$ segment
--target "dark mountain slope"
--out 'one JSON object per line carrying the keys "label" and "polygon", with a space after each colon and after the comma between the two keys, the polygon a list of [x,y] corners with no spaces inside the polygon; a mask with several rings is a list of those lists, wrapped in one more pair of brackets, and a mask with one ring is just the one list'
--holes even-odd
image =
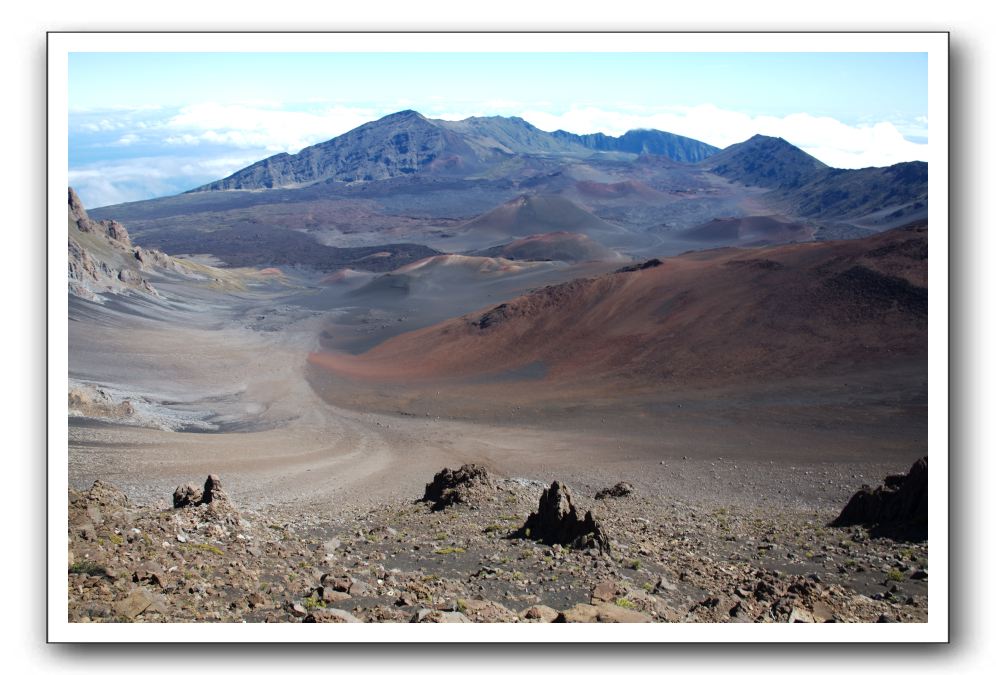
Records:
{"label": "dark mountain slope", "polygon": [[839,169],[830,169],[811,182],[793,191],[780,191],[778,199],[800,217],[830,219],[844,219],[862,216],[886,209],[894,209],[881,218],[922,217],[925,213],[928,195],[928,168],[926,162],[909,162],[882,168],[875,167],[851,170]]}
{"label": "dark mountain slope", "polygon": [[656,155],[663,156],[675,161],[687,163],[697,163],[721,151],[718,148],[694,139],[667,132],[651,129],[638,129],[629,131],[619,137],[615,137],[600,133],[580,135],[560,130],[551,133],[554,137],[598,151],[611,151],[645,155]]}
{"label": "dark mountain slope", "polygon": [[893,225],[911,222],[926,216],[928,189],[927,163],[921,162],[900,163],[889,167],[873,167],[858,169],[838,169],[829,167],[782,139],[754,135],[749,141],[734,145],[703,161],[700,165],[730,180],[749,186],[771,188],[767,200],[787,215],[824,222],[860,221],[876,225]]}
{"label": "dark mountain slope", "polygon": [[467,172],[478,168],[484,158],[458,134],[413,111],[403,111],[363,125],[331,140],[306,148],[294,155],[282,153],[260,161],[224,179],[193,190],[255,189],[307,184],[329,179],[345,182],[379,180],[431,169],[442,171]]}
{"label": "dark mountain slope", "polygon": [[756,135],[746,141],[730,146],[700,163],[712,172],[743,185],[779,189],[798,188],[823,175],[829,167],[795,146],[780,138]]}
{"label": "dark mountain slope", "polygon": [[465,176],[479,174],[514,156],[585,156],[597,151],[609,150],[634,154],[657,154],[681,161],[696,161],[718,150],[695,140],[655,130],[636,130],[617,138],[599,134],[582,136],[561,132],[547,133],[517,117],[476,117],[455,121],[429,119],[414,111],[406,110],[370,122],[330,140],[304,149],[294,155],[283,153],[264,159],[229,176],[191,191],[230,190],[249,190],[306,185],[329,180],[340,182],[374,181],[419,173]]}

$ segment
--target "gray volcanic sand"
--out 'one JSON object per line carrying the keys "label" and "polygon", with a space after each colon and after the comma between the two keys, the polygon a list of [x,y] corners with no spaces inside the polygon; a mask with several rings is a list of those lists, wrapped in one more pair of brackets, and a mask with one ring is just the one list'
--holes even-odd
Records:
{"label": "gray volcanic sand", "polygon": [[860,485],[906,469],[926,448],[925,408],[874,385],[874,372],[856,386],[830,382],[807,394],[804,387],[771,392],[670,392],[666,398],[631,402],[595,401],[586,408],[546,402],[529,405],[529,380],[498,383],[492,405],[454,395],[433,403],[428,392],[413,392],[407,407],[377,404],[369,391],[326,380],[317,383],[306,359],[317,348],[325,313],[287,304],[275,294],[210,295],[211,311],[163,310],[160,316],[139,316],[115,306],[75,308],[86,320],[70,321],[70,378],[106,388],[115,396],[139,402],[148,422],[198,419],[201,431],[179,431],[70,419],[69,485],[82,490],[98,478],[118,485],[140,503],[167,499],[176,485],[217,473],[236,500],[255,509],[270,505],[344,514],[402,495],[415,499],[436,471],[468,462],[484,463],[501,476],[568,481],[584,494],[620,480],[687,502],[775,506],[833,511]]}
{"label": "gray volcanic sand", "polygon": [[[170,288],[167,304],[108,301],[104,306],[70,302],[70,383],[101,388],[116,403],[129,399],[135,412],[121,420],[69,418],[69,486],[84,491],[99,480],[124,490],[143,531],[179,522],[166,506],[175,487],[216,473],[247,522],[255,553],[249,553],[241,531],[229,541],[201,540],[199,526],[182,535],[171,531],[142,556],[165,562],[178,541],[189,564],[161,612],[148,611],[139,620],[298,621],[295,603],[306,602],[324,571],[363,576],[382,562],[396,576],[372,597],[352,597],[339,606],[365,620],[410,620],[415,610],[397,608],[398,593],[434,580],[438,603],[449,608],[479,595],[517,612],[539,601],[561,610],[588,600],[595,583],[611,578],[647,601],[639,609],[668,621],[729,621],[739,593],[759,602],[752,591],[759,578],[814,585],[814,593],[832,593],[843,620],[925,620],[927,610],[926,581],[910,575],[926,566],[927,545],[870,539],[858,530],[825,527],[858,486],[904,471],[926,450],[925,380],[919,366],[848,377],[619,397],[590,386],[552,395],[535,384],[545,378],[543,363],[447,389],[338,381],[308,362],[334,321],[336,299],[321,291],[304,303],[301,286],[229,292]],[[540,488],[556,479],[569,485],[580,508],[593,509],[612,538],[616,559],[610,562],[578,551],[547,557],[545,548],[505,537],[535,505]],[[506,486],[486,503],[438,515],[416,501],[437,471],[467,463],[484,464]],[[100,579],[70,572],[71,620],[101,620],[121,606],[132,572],[113,590]],[[112,536],[85,539],[70,527],[73,555],[131,569],[141,540],[115,547]],[[595,492],[623,480],[635,486],[636,498],[596,503]],[[767,603],[750,610],[755,620],[792,620]],[[661,579],[674,579],[666,598],[645,592]],[[108,533],[134,527],[130,520],[102,524]],[[252,609],[237,598],[239,589],[255,592]],[[234,587],[230,574],[234,564],[246,574]],[[382,311],[387,326],[403,309]]]}

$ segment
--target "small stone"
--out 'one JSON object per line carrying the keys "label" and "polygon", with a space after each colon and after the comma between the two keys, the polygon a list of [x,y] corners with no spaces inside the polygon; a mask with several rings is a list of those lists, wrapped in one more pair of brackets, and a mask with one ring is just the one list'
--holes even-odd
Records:
{"label": "small stone", "polygon": [[788,617],[788,623],[814,623],[816,622],[812,614],[808,611],[799,607],[793,607]]}
{"label": "small stone", "polygon": [[348,593],[333,590],[325,587],[319,587],[318,592],[319,596],[323,601],[331,603],[342,602],[350,599],[353,597]]}
{"label": "small stone", "polygon": [[614,602],[615,598],[622,594],[621,590],[615,582],[610,580],[606,580],[601,582],[595,586],[591,594],[591,599],[606,602]]}
{"label": "small stone", "polygon": [[677,590],[677,586],[666,578],[662,576],[658,578],[655,586],[654,591],[657,592],[665,591],[672,592]]}
{"label": "small stone", "polygon": [[651,622],[651,618],[642,613],[612,604],[600,603],[596,605],[579,604],[561,613],[555,622],[562,623],[590,623],[594,622],[609,623],[644,623]]}
{"label": "small stone", "polygon": [[366,596],[374,594],[374,589],[371,585],[361,581],[353,581],[348,588],[348,593],[353,596]]}
{"label": "small stone", "polygon": [[344,610],[335,608],[322,608],[312,612],[304,619],[304,623],[363,623],[356,616]]}
{"label": "small stone", "polygon": [[634,491],[633,486],[627,482],[620,482],[612,487],[601,490],[595,495],[595,500],[602,500],[608,498],[621,498],[631,495]]}
{"label": "small stone", "polygon": [[410,621],[412,623],[471,623],[470,619],[460,612],[452,611],[446,611],[424,608],[417,611]]}
{"label": "small stone", "polygon": [[141,588],[133,590],[125,599],[115,603],[114,607],[117,614],[132,620],[147,609],[153,604],[154,598],[146,589]]}
{"label": "small stone", "polygon": [[533,605],[520,613],[520,619],[545,623],[553,622],[559,615],[558,611],[546,605]]}
{"label": "small stone", "polygon": [[294,603],[290,606],[289,610],[294,616],[301,617],[305,617],[308,615],[308,611],[304,608],[302,604],[298,603]]}

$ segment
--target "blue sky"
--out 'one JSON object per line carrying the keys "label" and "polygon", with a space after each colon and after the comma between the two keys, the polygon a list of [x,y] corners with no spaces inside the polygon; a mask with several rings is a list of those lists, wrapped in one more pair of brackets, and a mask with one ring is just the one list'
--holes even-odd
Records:
{"label": "blue sky", "polygon": [[69,178],[89,206],[172,194],[208,182],[278,151],[294,152],[394,111],[411,107],[431,117],[458,119],[471,115],[520,115],[542,129],[619,134],[631,128],[652,127],[689,136],[723,147],[758,133],[780,135],[833,166],[850,168],[926,158],[927,126],[926,54],[723,54],[637,53],[479,54],[79,53],[69,55]]}

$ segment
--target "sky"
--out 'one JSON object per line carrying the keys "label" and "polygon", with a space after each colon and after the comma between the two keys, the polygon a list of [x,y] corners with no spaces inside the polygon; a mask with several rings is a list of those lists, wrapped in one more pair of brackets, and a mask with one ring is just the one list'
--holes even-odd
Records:
{"label": "sky", "polygon": [[414,109],[431,118],[460,119],[474,115],[518,115],[541,129],[619,135],[633,128],[656,128],[725,147],[758,133],[782,137],[833,167],[856,168],[927,159],[927,56],[919,53],[544,53],[363,53],[72,53],[69,60],[69,180],[88,207],[174,194],[226,176],[253,162],[279,152],[294,152],[401,109]]}

